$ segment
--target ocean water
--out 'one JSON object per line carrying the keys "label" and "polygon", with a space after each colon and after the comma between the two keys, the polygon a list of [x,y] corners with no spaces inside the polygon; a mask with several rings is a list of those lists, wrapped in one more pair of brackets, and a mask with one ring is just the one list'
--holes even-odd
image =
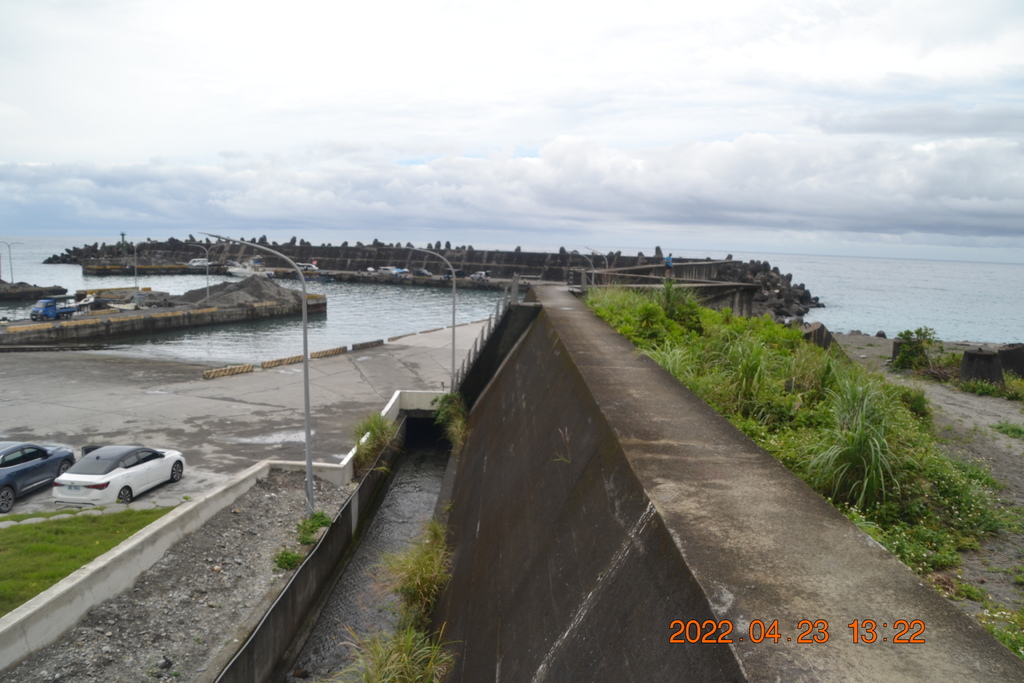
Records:
{"label": "ocean water", "polygon": [[[840,333],[859,330],[870,335],[882,330],[890,338],[905,330],[929,326],[941,340],[998,343],[1024,342],[1024,322],[1020,300],[1024,285],[1024,265],[962,262],[733,252],[734,259],[766,261],[805,286],[826,305],[805,317]],[[451,290],[312,282],[309,290],[329,296],[328,315],[310,319],[310,351],[324,349],[446,326],[451,322]],[[227,362],[254,362],[301,352],[301,338],[293,321],[283,320],[266,323],[194,330],[132,342],[118,352],[164,358],[206,358]],[[15,280],[40,285],[62,285],[72,292],[78,289],[135,285],[133,277],[85,277],[75,265],[43,265],[42,260],[69,247],[100,241],[77,238],[0,236],[12,245],[10,262],[6,246],[0,244],[0,278],[9,281],[12,265]],[[487,318],[497,302],[500,292],[458,291],[456,321],[460,323]],[[139,285],[176,294],[206,285],[205,275],[140,277]],[[0,316],[27,317],[27,305],[0,302]],[[211,284],[227,279],[211,276]],[[724,255],[711,253],[703,255],[718,259]],[[296,281],[283,281],[289,286],[299,287]]]}
{"label": "ocean water", "polygon": [[1024,305],[1020,302],[1024,291],[1024,265],[922,260],[774,254],[762,255],[735,253],[734,259],[768,261],[783,273],[792,273],[794,283],[804,283],[826,308],[812,310],[805,320],[820,322],[832,331],[846,333],[856,329],[870,335],[882,330],[890,339],[903,331],[926,327],[933,329],[940,340],[997,343],[1024,343]]}

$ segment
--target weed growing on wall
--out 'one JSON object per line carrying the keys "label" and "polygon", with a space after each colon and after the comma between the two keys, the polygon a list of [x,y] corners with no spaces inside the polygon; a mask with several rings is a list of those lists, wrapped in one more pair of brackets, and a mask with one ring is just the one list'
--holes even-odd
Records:
{"label": "weed growing on wall", "polygon": [[468,435],[467,414],[465,403],[459,393],[453,392],[438,397],[433,400],[431,405],[435,408],[435,423],[442,426],[455,454],[461,451]]}
{"label": "weed growing on wall", "polygon": [[[395,438],[397,434],[397,425],[379,412],[374,412],[359,422],[353,427],[352,435],[356,443],[356,452],[354,463],[356,469],[361,471],[373,463],[380,454]],[[368,434],[370,436],[364,441],[363,436]]]}
{"label": "weed growing on wall", "polygon": [[[894,386],[840,356],[805,342],[800,331],[774,322],[769,318],[741,318],[703,308],[698,311],[700,325],[685,325],[667,295],[617,289],[591,290],[586,301],[591,308],[663,367],[825,497],[915,571],[925,573],[959,564],[959,551],[977,547],[980,537],[1017,524],[1011,513],[996,507],[992,492],[996,483],[978,466],[951,461],[938,453],[923,393]],[[930,350],[933,334],[926,327],[910,335]]]}

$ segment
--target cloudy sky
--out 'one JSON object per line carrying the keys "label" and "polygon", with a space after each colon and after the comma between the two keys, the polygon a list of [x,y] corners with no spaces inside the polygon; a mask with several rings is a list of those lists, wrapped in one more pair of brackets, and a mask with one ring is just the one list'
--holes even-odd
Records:
{"label": "cloudy sky", "polygon": [[1024,263],[1024,4],[1018,0],[628,0],[519,0],[512,2],[385,0],[379,2],[220,0],[0,0],[0,235],[70,235],[114,240],[117,233],[156,238],[208,231],[237,236],[302,237],[315,241],[449,242],[484,248],[586,247],[650,252],[654,245],[685,255],[724,252],[808,253],[943,258]]}

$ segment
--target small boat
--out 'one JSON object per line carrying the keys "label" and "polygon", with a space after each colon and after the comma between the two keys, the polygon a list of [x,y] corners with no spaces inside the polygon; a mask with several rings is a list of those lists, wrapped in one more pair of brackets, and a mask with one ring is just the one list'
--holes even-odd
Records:
{"label": "small boat", "polygon": [[230,263],[227,268],[227,274],[236,277],[247,277],[252,276],[269,277],[273,277],[273,271],[266,269],[262,266],[260,261],[248,261],[242,264]]}

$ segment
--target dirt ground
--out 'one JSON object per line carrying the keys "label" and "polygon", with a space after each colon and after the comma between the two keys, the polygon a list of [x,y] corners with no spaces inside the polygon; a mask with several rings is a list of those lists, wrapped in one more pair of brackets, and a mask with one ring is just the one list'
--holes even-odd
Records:
{"label": "dirt ground", "polygon": [[[936,433],[941,438],[941,446],[949,457],[983,463],[1004,487],[996,495],[1008,505],[1024,506],[1024,440],[1008,437],[993,429],[992,425],[1005,422],[1024,426],[1024,413],[1020,402],[968,393],[939,383],[916,378],[906,373],[889,371],[887,361],[891,358],[892,340],[855,334],[835,336],[850,358],[871,370],[881,373],[892,383],[916,387],[924,391],[931,404]],[[1015,583],[1015,568],[1024,574],[1024,534],[1002,533],[985,541],[980,550],[963,553],[963,564],[958,569],[944,573],[946,577],[969,583],[983,589],[993,601],[1014,609],[1024,608],[1024,586]],[[999,346],[964,342],[944,342],[945,351],[962,351],[969,348],[995,349]],[[958,603],[968,613],[978,613],[982,608],[981,603],[959,599]],[[953,586],[952,581],[936,576],[937,583]]]}

